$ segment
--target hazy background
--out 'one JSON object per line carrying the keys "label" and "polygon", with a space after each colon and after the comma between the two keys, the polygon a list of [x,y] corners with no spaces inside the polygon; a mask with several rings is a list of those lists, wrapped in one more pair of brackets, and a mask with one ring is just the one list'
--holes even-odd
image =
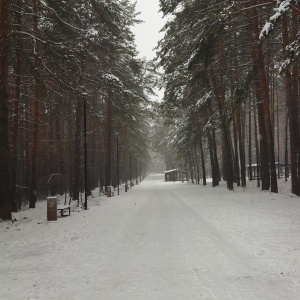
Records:
{"label": "hazy background", "polygon": [[163,26],[165,21],[162,18],[162,14],[159,10],[159,0],[131,0],[132,3],[137,2],[136,8],[137,12],[141,12],[141,14],[137,17],[145,22],[140,24],[139,24],[132,28],[136,36],[136,41],[137,49],[140,53],[140,57],[146,57],[147,59],[151,59],[155,57],[155,52],[152,48],[156,47],[159,40],[163,35],[159,32]]}

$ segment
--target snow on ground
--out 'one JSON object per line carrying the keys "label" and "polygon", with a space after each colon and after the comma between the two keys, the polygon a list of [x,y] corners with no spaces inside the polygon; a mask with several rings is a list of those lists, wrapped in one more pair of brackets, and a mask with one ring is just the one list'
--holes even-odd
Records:
{"label": "snow on ground", "polygon": [[46,222],[46,201],[38,202],[36,209],[23,211],[13,215],[18,220],[14,223],[0,222],[0,299],[6,300],[31,299],[102,299],[106,300],[121,299],[147,299],[170,299],[271,300],[300,300],[300,198],[286,193],[285,182],[281,183],[280,194],[272,194],[255,189],[253,181],[246,189],[238,188],[233,192],[226,189],[224,184],[215,188],[177,182],[164,182],[162,175],[151,175],[141,185],[133,187],[127,194],[121,189],[120,195],[112,198],[100,197],[89,200],[89,210],[76,209],[75,202],[70,217],[59,218],[55,222]]}

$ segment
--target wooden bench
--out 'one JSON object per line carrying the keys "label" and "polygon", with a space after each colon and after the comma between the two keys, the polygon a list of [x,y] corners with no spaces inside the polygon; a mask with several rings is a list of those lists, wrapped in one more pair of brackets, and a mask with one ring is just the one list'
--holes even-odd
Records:
{"label": "wooden bench", "polygon": [[[70,216],[70,208],[72,208],[68,205],[64,205],[66,206],[59,206],[57,207],[57,211],[60,211],[61,215],[61,217],[68,216]],[[65,211],[67,211],[68,209],[69,214],[67,215],[65,215]]]}

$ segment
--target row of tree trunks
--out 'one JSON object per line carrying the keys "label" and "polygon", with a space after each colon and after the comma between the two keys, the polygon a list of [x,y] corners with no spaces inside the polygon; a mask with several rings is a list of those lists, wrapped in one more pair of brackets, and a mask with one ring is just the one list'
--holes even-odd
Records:
{"label": "row of tree trunks", "polygon": [[[107,15],[103,20],[85,18],[86,10],[77,11],[78,4],[62,3],[58,4],[54,1],[45,5],[39,0],[22,0],[0,1],[0,72],[1,76],[0,89],[0,201],[1,219],[10,218],[10,212],[28,206],[34,208],[38,197],[43,199],[50,194],[55,195],[68,191],[74,200],[80,200],[80,194],[83,190],[85,173],[89,175],[89,188],[94,188],[98,185],[111,185],[114,169],[114,133],[118,124],[121,135],[123,129],[115,118],[119,117],[131,126],[135,126],[130,120],[135,116],[139,116],[137,123],[147,132],[147,116],[141,110],[131,111],[130,107],[134,101],[137,108],[144,100],[144,87],[151,83],[144,83],[142,69],[146,63],[138,59],[132,50],[134,46],[130,34],[122,31],[125,26],[117,16],[118,12],[112,13],[102,2],[92,6],[98,16],[105,11]],[[83,173],[82,126],[83,111],[82,106],[84,99],[89,101],[88,108],[93,114],[87,118],[88,140],[88,155],[89,163],[87,172]],[[104,37],[110,31],[110,39],[103,45],[99,36],[93,37],[80,33],[85,32],[92,26],[106,27]],[[141,146],[143,156],[146,152],[146,136],[138,138],[136,133],[130,136],[131,142]],[[106,125],[105,114],[109,103],[108,99],[121,105],[111,107],[114,111]],[[108,44],[123,45],[124,40],[133,45],[128,48],[116,46],[117,51],[110,53]],[[131,14],[132,9],[130,4],[120,7],[119,13],[123,10]],[[109,60],[113,61],[116,71],[106,65]],[[130,89],[134,91],[132,99],[125,96]],[[80,66],[83,52],[86,67]],[[109,7],[115,7],[117,1],[111,1]],[[70,14],[63,13],[71,7]],[[81,7],[88,6],[83,0]],[[104,178],[108,171],[110,179]],[[129,141],[125,145],[128,151]],[[110,130],[109,137],[105,134]],[[5,202],[10,198],[10,204]]]}

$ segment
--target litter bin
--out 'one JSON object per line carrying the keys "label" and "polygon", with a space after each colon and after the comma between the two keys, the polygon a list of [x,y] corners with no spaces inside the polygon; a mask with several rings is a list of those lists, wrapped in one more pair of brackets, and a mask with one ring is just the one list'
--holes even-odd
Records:
{"label": "litter bin", "polygon": [[113,197],[114,196],[114,192],[112,188],[112,186],[107,186],[107,197]]}
{"label": "litter bin", "polygon": [[47,221],[56,221],[57,219],[57,197],[47,197]]}

